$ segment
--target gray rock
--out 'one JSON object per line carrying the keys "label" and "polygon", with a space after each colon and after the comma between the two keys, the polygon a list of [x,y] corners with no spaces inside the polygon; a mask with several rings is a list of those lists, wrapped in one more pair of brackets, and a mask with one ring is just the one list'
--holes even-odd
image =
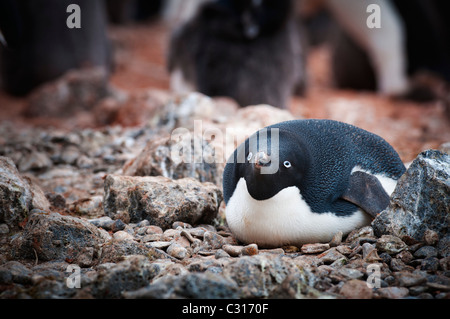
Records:
{"label": "gray rock", "polygon": [[339,292],[342,295],[346,298],[351,299],[371,299],[373,293],[371,288],[369,288],[366,282],[358,279],[352,279],[344,283]]}
{"label": "gray rock", "polygon": [[26,285],[31,283],[31,278],[32,274],[31,270],[19,262],[17,261],[10,261],[0,266],[0,284],[9,284],[13,282]]}
{"label": "gray rock", "polygon": [[225,243],[225,239],[220,235],[215,232],[207,231],[204,234],[204,240],[203,245],[205,249],[217,249],[222,248],[222,247]]}
{"label": "gray rock", "polygon": [[396,272],[395,271],[394,276],[398,281],[400,286],[403,287],[408,287],[420,285],[426,283],[426,277],[424,273],[418,272],[413,273],[405,271],[399,271],[401,272]]}
{"label": "gray rock", "polygon": [[17,229],[20,223],[24,221],[30,211],[35,208],[43,210],[48,210],[50,205],[41,189],[29,179],[21,176],[19,173],[12,160],[6,157],[0,157],[0,223],[4,223],[11,229]]}
{"label": "gray rock", "polygon": [[185,178],[178,180],[173,180],[160,176],[155,177],[149,176],[139,177],[108,175],[105,181],[104,209],[106,214],[113,219],[121,219],[125,222],[139,222],[146,218],[151,224],[166,229],[170,228],[175,221],[183,221],[194,225],[201,223],[211,223],[217,215],[222,198],[222,193],[220,189],[211,183],[201,183],[191,178]]}
{"label": "gray rock", "polygon": [[27,223],[23,232],[12,241],[12,255],[15,259],[19,258],[38,259],[43,261],[58,260],[67,260],[81,265],[88,266],[93,263],[95,257],[103,244],[111,239],[108,233],[97,228],[84,219],[62,215],[55,213],[49,214],[33,214]]}
{"label": "gray rock", "polygon": [[450,198],[450,156],[435,150],[428,150],[420,154],[413,162],[406,172],[400,179],[394,192],[391,197],[390,206],[378,215],[372,223],[375,232],[379,237],[383,234],[392,234],[400,237],[409,236],[418,241],[422,240],[424,235],[427,230],[431,230],[435,232],[440,236],[445,235],[448,231],[450,223],[450,201],[446,199]]}
{"label": "gray rock", "polygon": [[329,264],[336,262],[337,260],[341,260],[345,262],[347,259],[343,254],[339,253],[337,249],[334,247],[333,247],[320,254],[317,256],[322,263]]}
{"label": "gray rock", "polygon": [[409,293],[408,289],[404,287],[388,287],[384,288],[378,288],[377,293],[380,298],[391,299],[399,299],[407,297]]}
{"label": "gray rock", "polygon": [[254,256],[246,256],[234,259],[223,267],[223,273],[224,277],[231,279],[236,282],[240,288],[242,293],[242,297],[247,298],[257,298],[270,296],[273,290],[285,280],[288,275],[298,274],[299,270],[294,262],[290,258],[269,254],[261,254]]}
{"label": "gray rock", "polygon": [[235,282],[227,278],[210,272],[204,273],[190,273],[179,276],[165,276],[156,280],[148,286],[135,291],[125,292],[124,294],[125,298],[135,299],[148,298],[168,299],[177,298],[215,299],[235,299],[240,297],[239,290]]}
{"label": "gray rock", "polygon": [[396,254],[406,249],[407,245],[399,238],[395,236],[389,235],[384,235],[376,241],[376,247],[379,251],[388,253],[389,254]]}
{"label": "gray rock", "polygon": [[437,249],[431,246],[423,246],[414,252],[414,257],[421,259],[431,257],[437,257],[438,253]]}
{"label": "gray rock", "polygon": [[95,67],[91,68],[86,68],[70,71],[54,81],[46,83],[34,91],[30,96],[29,105],[27,109],[27,115],[32,116],[38,116],[44,114],[57,117],[65,117],[70,116],[77,111],[91,109],[96,102],[108,95],[109,91],[107,77],[107,71],[101,67]]}
{"label": "gray rock", "polygon": [[184,247],[175,242],[174,242],[167,248],[167,252],[169,255],[178,259],[183,259],[189,256],[188,250]]}
{"label": "gray rock", "polygon": [[160,265],[152,263],[147,257],[138,255],[140,256],[128,256],[125,260],[105,269],[98,270],[98,276],[89,288],[91,289],[93,295],[97,298],[120,298],[125,291],[132,291],[148,285],[149,281],[155,277],[160,273],[161,269]]}
{"label": "gray rock", "polygon": [[439,240],[437,247],[439,254],[442,257],[450,257],[450,233]]}
{"label": "gray rock", "polygon": [[195,178],[201,182],[211,182],[217,185],[221,185],[223,169],[223,160],[219,160],[215,158],[215,149],[201,137],[196,136],[187,130],[183,135],[179,135],[173,134],[169,137],[162,137],[158,139],[152,139],[138,156],[124,165],[123,174],[131,176],[162,176],[173,179],[179,179],[189,177]]}
{"label": "gray rock", "polygon": [[112,231],[115,232],[120,231],[124,229],[126,225],[120,219],[114,220],[107,216],[106,216],[94,219],[90,219],[89,222],[95,226],[98,227],[102,228],[108,231]]}

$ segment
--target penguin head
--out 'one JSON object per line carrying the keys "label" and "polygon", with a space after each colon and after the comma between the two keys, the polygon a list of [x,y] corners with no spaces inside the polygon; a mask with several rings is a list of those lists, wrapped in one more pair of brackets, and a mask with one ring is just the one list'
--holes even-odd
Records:
{"label": "penguin head", "polygon": [[308,153],[299,140],[295,135],[287,131],[279,129],[271,129],[263,134],[260,132],[250,137],[239,151],[244,152],[245,162],[240,164],[240,176],[244,178],[246,182],[249,194],[256,200],[265,200],[272,197],[285,188],[293,186],[300,188],[304,181],[305,175],[309,166]]}

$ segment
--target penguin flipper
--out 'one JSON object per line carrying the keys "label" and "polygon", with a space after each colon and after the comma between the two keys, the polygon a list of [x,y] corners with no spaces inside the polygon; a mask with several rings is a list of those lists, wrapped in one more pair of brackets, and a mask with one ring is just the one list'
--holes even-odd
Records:
{"label": "penguin flipper", "polygon": [[390,199],[389,195],[386,192],[378,179],[374,176],[364,172],[356,171],[350,177],[348,188],[341,197],[342,198],[358,206],[374,218],[389,205]]}

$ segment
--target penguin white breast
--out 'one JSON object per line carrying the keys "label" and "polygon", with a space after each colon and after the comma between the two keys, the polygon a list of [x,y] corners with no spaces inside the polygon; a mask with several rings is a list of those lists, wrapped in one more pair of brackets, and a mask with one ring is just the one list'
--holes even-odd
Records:
{"label": "penguin white breast", "polygon": [[369,224],[371,219],[366,213],[359,209],[349,216],[339,217],[332,213],[314,213],[304,200],[298,188],[294,186],[285,188],[272,197],[266,200],[256,200],[249,194],[245,179],[241,178],[238,182],[235,190],[226,207],[226,217],[229,228],[238,239],[246,243],[256,243],[262,247],[279,247],[283,245],[300,245],[305,243],[324,242],[330,241],[337,232],[341,231],[345,234],[356,228]]}

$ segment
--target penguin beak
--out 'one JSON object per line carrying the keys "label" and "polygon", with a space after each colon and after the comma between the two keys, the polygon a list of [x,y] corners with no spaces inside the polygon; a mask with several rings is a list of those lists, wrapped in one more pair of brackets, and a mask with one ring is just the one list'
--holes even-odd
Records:
{"label": "penguin beak", "polygon": [[270,165],[271,161],[271,159],[269,155],[262,151],[260,152],[258,152],[255,157],[254,164],[255,168],[259,170],[260,169],[265,166],[266,166]]}

